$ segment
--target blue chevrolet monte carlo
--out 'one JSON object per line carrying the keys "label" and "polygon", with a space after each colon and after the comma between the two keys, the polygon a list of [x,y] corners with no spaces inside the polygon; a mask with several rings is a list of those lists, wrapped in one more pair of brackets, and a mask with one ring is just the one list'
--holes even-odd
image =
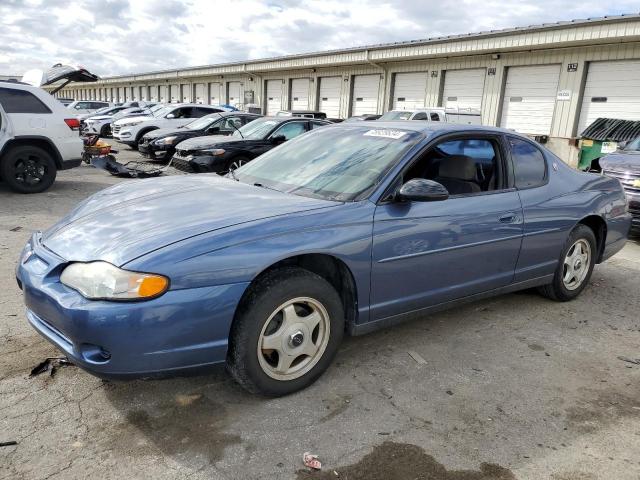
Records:
{"label": "blue chevrolet monte carlo", "polygon": [[324,127],[281,145],[223,178],[211,173],[122,183],[93,195],[46,232],[34,234],[20,257],[16,276],[23,290],[29,323],[78,365],[97,376],[112,378],[145,377],[189,370],[225,361],[232,376],[247,389],[269,395],[284,395],[312,384],[330,364],[345,332],[359,334],[462,303],[523,288],[538,287],[543,295],[560,302],[575,299],[585,287],[595,266],[623,248],[631,221],[623,191],[618,180],[573,170],[543,147],[513,132],[494,128],[415,122],[361,122]]}

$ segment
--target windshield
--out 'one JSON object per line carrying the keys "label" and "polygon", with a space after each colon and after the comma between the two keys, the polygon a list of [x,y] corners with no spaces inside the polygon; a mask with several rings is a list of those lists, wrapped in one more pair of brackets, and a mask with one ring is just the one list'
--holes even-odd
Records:
{"label": "windshield", "polygon": [[640,151],[640,137],[639,137],[629,143],[624,149],[626,151]]}
{"label": "windshield", "polygon": [[301,136],[267,152],[234,172],[238,180],[244,183],[257,184],[284,192],[330,200],[351,201],[372,190],[408,149],[415,145],[422,137],[421,133],[405,130],[373,129],[369,126],[365,127],[326,127]]}
{"label": "windshield", "polygon": [[409,120],[413,112],[411,111],[389,111],[383,115],[378,119],[381,121],[406,120]]}
{"label": "windshield", "polygon": [[255,140],[260,140],[265,138],[265,137],[273,128],[278,122],[271,119],[258,119],[247,124],[233,133],[233,137]]}
{"label": "windshield", "polygon": [[208,116],[197,119],[185,125],[184,128],[191,130],[202,130],[207,128],[215,122],[220,121],[220,115],[216,115],[210,117]]}
{"label": "windshield", "polygon": [[153,117],[162,118],[164,117],[175,109],[175,107],[165,106],[162,107],[156,110],[151,109]]}

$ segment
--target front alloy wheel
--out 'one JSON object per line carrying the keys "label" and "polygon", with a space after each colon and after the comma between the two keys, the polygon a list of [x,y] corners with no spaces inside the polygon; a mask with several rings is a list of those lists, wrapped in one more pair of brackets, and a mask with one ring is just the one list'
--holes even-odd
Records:
{"label": "front alloy wheel", "polygon": [[251,392],[274,396],[286,395],[306,387],[312,383],[327,369],[336,353],[344,332],[344,311],[340,297],[334,287],[326,280],[313,272],[297,267],[284,267],[265,273],[254,282],[243,298],[237,312],[231,329],[229,350],[227,356],[227,368],[237,382]]}
{"label": "front alloy wheel", "polygon": [[289,380],[297,378],[311,370],[322,356],[326,348],[330,334],[330,327],[329,316],[323,305],[315,299],[304,297],[299,297],[288,301],[278,307],[266,321],[262,330],[258,344],[258,357],[260,365],[265,373],[276,380]]}

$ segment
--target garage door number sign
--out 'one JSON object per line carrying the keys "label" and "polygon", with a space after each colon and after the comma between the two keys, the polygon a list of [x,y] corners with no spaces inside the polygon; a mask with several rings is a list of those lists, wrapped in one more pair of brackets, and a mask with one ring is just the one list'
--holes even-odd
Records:
{"label": "garage door number sign", "polygon": [[571,90],[561,90],[557,92],[557,100],[560,101],[569,101],[571,98]]}

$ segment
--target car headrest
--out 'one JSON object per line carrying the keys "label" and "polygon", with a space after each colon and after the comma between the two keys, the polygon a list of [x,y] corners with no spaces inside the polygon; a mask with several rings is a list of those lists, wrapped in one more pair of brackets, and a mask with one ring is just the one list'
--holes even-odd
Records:
{"label": "car headrest", "polygon": [[470,157],[461,155],[454,155],[443,158],[440,163],[438,176],[442,177],[458,179],[468,181],[474,181],[476,178],[476,168],[474,160]]}

